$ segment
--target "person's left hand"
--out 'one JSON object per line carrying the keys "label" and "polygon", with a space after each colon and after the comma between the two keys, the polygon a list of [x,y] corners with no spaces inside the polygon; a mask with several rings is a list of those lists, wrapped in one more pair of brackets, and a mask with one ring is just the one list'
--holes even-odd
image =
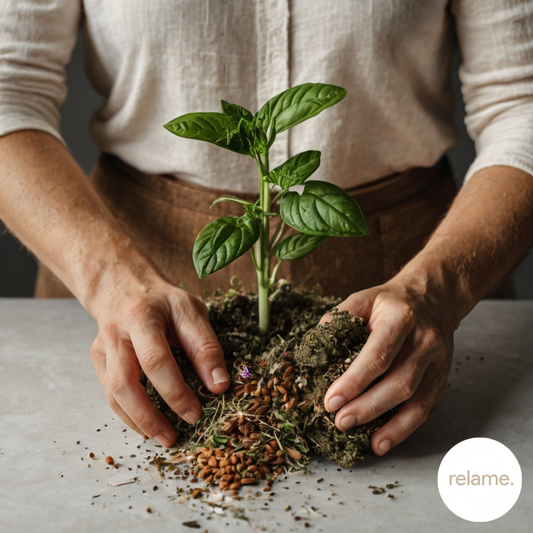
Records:
{"label": "person's left hand", "polygon": [[[345,310],[364,319],[370,336],[360,354],[345,373],[332,384],[325,397],[325,408],[331,412],[338,411],[335,418],[336,427],[343,431],[370,421],[404,402],[393,418],[372,435],[371,442],[374,453],[380,456],[404,440],[426,420],[430,411],[437,408],[442,401],[446,391],[453,350],[453,333],[456,328],[453,311],[445,302],[430,295],[425,287],[417,289],[407,281],[397,277],[383,285],[354,293],[338,306],[338,310]],[[367,390],[370,384],[383,374],[384,378]],[[321,322],[330,321],[331,315],[325,315]]]}

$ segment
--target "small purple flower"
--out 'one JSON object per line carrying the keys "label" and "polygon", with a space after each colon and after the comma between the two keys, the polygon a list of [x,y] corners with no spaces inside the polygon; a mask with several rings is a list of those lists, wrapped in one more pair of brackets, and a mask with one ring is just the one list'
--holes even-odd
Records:
{"label": "small purple flower", "polygon": [[253,374],[250,371],[247,366],[243,365],[243,369],[239,372],[239,375],[243,378],[248,378],[252,377]]}

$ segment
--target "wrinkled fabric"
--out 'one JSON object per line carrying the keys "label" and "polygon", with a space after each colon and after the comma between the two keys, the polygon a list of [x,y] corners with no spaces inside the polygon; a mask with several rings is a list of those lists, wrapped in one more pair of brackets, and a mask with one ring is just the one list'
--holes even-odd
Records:
{"label": "wrinkled fabric", "polygon": [[45,131],[61,139],[58,109],[66,95],[64,66],[68,62],[80,24],[84,33],[86,70],[91,83],[106,101],[93,117],[90,129],[101,151],[113,154],[147,174],[167,174],[194,184],[240,192],[257,191],[257,169],[252,159],[200,142],[177,138],[161,127],[171,119],[190,111],[218,111],[221,99],[238,103],[255,112],[268,98],[294,85],[310,81],[337,84],[349,90],[345,100],[314,118],[278,136],[270,161],[274,166],[302,150],[322,150],[322,165],[315,176],[349,189],[409,168],[432,166],[458,139],[452,123],[453,104],[449,76],[452,51],[458,39],[462,57],[460,73],[468,116],[465,123],[476,144],[477,156],[466,177],[489,165],[509,165],[533,173],[533,2],[529,0],[312,0],[112,0],[3,0],[0,6],[0,135],[27,128]]}

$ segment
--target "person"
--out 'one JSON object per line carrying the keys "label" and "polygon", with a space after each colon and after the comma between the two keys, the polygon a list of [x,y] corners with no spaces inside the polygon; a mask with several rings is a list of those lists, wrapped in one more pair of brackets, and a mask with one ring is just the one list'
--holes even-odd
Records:
{"label": "person", "polygon": [[[288,87],[310,80],[345,86],[349,93],[344,102],[277,139],[274,160],[308,149],[322,150],[321,178],[337,183],[360,200],[373,236],[348,245],[329,238],[316,262],[292,267],[291,273],[310,272],[329,289],[338,287],[344,300],[340,307],[366,319],[370,336],[362,353],[328,391],[324,401],[342,431],[402,404],[396,416],[372,435],[372,451],[381,456],[407,438],[443,400],[451,363],[454,330],[480,299],[508,273],[533,243],[533,40],[533,2],[520,0],[447,0],[399,2],[271,0],[112,2],[93,0],[4,0],[0,16],[0,218],[42,264],[36,292],[38,296],[74,295],[98,322],[99,331],[90,354],[111,406],[127,425],[169,447],[177,434],[149,400],[139,382],[142,369],[172,409],[192,425],[202,415],[200,402],[185,383],[170,353],[169,344],[182,345],[209,391],[221,394],[230,384],[221,348],[209,324],[206,308],[194,294],[203,288],[187,269],[190,240],[209,214],[203,202],[221,189],[252,196],[257,186],[248,161],[216,147],[174,138],[161,125],[188,111],[216,110],[222,97],[252,109]],[[80,24],[84,31],[87,75],[106,101],[91,121],[91,132],[103,154],[89,182],[66,148],[59,132],[59,107],[65,96],[64,73]],[[448,69],[457,34],[462,56],[461,77],[470,135],[476,140],[477,155],[449,211],[445,210],[455,194],[443,155],[455,142]]]}

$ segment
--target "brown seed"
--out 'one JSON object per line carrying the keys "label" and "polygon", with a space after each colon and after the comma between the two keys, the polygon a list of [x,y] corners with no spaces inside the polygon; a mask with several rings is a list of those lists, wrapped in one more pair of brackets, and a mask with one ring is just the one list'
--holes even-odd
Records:
{"label": "brown seed", "polygon": [[251,465],[253,461],[251,457],[249,457],[246,459],[246,463],[245,463],[247,467]]}
{"label": "brown seed", "polygon": [[285,459],[282,457],[280,457],[275,460],[269,463],[273,466],[276,466],[281,465],[285,463]]}
{"label": "brown seed", "polygon": [[284,405],[284,408],[286,405],[286,409],[284,410],[288,411],[293,408],[296,402],[296,398],[293,397],[289,402]]}
{"label": "brown seed", "polygon": [[280,380],[276,375],[273,380],[273,385],[275,386],[279,384],[280,382]]}
{"label": "brown seed", "polygon": [[258,416],[263,416],[269,412],[270,408],[268,405],[265,405],[260,407],[254,413]]}
{"label": "brown seed", "polygon": [[269,392],[268,388],[262,388],[261,393],[263,397],[269,395]]}
{"label": "brown seed", "polygon": [[91,452],[88,454],[91,459],[94,458],[94,454],[95,453]]}
{"label": "brown seed", "polygon": [[237,421],[236,419],[225,423],[221,428],[221,431],[224,433],[230,433],[234,430],[237,425]]}
{"label": "brown seed", "polygon": [[219,479],[225,474],[225,470],[224,468],[220,468],[215,474],[215,478],[218,479]]}
{"label": "brown seed", "polygon": [[238,461],[238,460],[237,456],[233,455],[232,455],[229,460],[232,465],[237,465]]}
{"label": "brown seed", "polygon": [[283,374],[283,379],[285,380],[292,372],[294,367],[292,366],[288,366],[285,370]]}
{"label": "brown seed", "polygon": [[216,450],[215,455],[217,458],[221,458],[224,457],[225,453],[223,450]]}
{"label": "brown seed", "polygon": [[198,474],[198,478],[203,479],[207,476],[206,469],[207,468],[203,468]]}
{"label": "brown seed", "polygon": [[270,397],[275,398],[280,396],[280,394],[277,390],[273,390]]}
{"label": "brown seed", "polygon": [[213,449],[207,449],[207,450],[202,453],[204,453],[204,457],[208,458],[208,459],[213,455],[214,451]]}
{"label": "brown seed", "polygon": [[266,449],[268,453],[273,454],[275,453],[275,451],[270,444],[265,444],[265,449]]}
{"label": "brown seed", "polygon": [[229,488],[230,484],[229,482],[223,481],[219,484],[220,491],[221,490],[227,490]]}
{"label": "brown seed", "polygon": [[286,403],[288,402],[289,398],[288,393],[284,394],[283,398],[283,402]]}
{"label": "brown seed", "polygon": [[284,395],[288,393],[287,392],[286,389],[282,386],[281,385],[277,385],[276,387],[277,391],[278,391],[282,394]]}
{"label": "brown seed", "polygon": [[198,459],[198,465],[202,468],[203,468],[208,464],[208,460],[206,458],[202,457]]}
{"label": "brown seed", "polygon": [[256,480],[255,478],[242,478],[240,482],[243,485],[248,485],[253,484],[257,481]]}
{"label": "brown seed", "polygon": [[210,475],[206,478],[205,478],[204,482],[207,484],[209,484],[213,483],[214,479],[214,475]]}
{"label": "brown seed", "polygon": [[285,455],[285,451],[283,450],[278,450],[276,453],[277,456],[280,457],[284,456]]}
{"label": "brown seed", "polygon": [[215,456],[211,456],[208,462],[209,466],[213,467],[217,467],[218,466],[218,462]]}
{"label": "brown seed", "polygon": [[270,485],[268,485],[263,488],[263,492],[269,492],[271,489]]}
{"label": "brown seed", "polygon": [[221,477],[221,481],[226,481],[233,482],[234,478],[235,477],[231,474],[226,474]]}
{"label": "brown seed", "polygon": [[246,393],[246,391],[244,388],[240,390],[239,391],[234,393],[234,395],[238,397]]}
{"label": "brown seed", "polygon": [[274,379],[272,378],[268,381],[267,386],[267,388],[270,390],[272,390],[274,386]]}
{"label": "brown seed", "polygon": [[110,456],[106,456],[105,458],[105,462],[109,465],[114,465],[114,459]]}
{"label": "brown seed", "polygon": [[229,465],[230,463],[231,462],[227,459],[225,458],[221,458],[218,463],[219,467],[225,467]]}
{"label": "brown seed", "polygon": [[267,395],[263,399],[264,403],[269,404],[271,403],[271,397]]}
{"label": "brown seed", "polygon": [[193,499],[197,499],[201,496],[202,492],[202,489],[198,488],[196,490],[195,488],[193,492],[192,493],[192,497]]}
{"label": "brown seed", "polygon": [[257,471],[258,469],[258,467],[257,466],[252,464],[248,467],[247,468],[248,471],[253,472]]}
{"label": "brown seed", "polygon": [[302,459],[302,454],[299,452],[295,450],[288,448],[287,450],[289,454],[290,457],[294,460],[298,460]]}
{"label": "brown seed", "polygon": [[274,462],[277,458],[276,454],[268,454],[266,455],[266,459],[270,464],[273,460]]}
{"label": "brown seed", "polygon": [[231,490],[236,490],[240,489],[241,485],[241,483],[239,482],[235,482],[231,484],[229,488]]}
{"label": "brown seed", "polygon": [[237,465],[237,470],[239,473],[246,469],[246,465],[242,463],[241,463]]}
{"label": "brown seed", "polygon": [[298,389],[295,383],[293,383],[291,387],[292,391],[295,395],[298,393]]}
{"label": "brown seed", "polygon": [[269,441],[269,445],[273,448],[274,452],[278,450],[279,449],[279,445],[276,439],[271,439],[273,440]]}

